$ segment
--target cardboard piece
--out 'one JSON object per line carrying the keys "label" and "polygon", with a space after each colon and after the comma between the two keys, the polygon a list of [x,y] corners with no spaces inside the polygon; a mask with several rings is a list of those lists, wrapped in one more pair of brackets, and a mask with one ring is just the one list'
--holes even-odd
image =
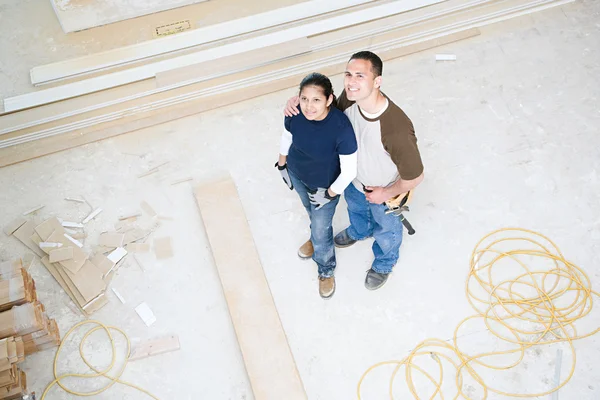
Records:
{"label": "cardboard piece", "polygon": [[163,238],[156,238],[154,241],[154,249],[156,257],[158,260],[170,258],[174,255],[171,243],[171,237],[165,237]]}

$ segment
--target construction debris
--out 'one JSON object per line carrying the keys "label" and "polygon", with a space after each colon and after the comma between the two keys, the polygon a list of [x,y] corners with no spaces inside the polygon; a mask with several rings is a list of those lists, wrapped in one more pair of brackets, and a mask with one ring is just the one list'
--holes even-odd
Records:
{"label": "construction debris", "polygon": [[136,313],[138,314],[143,321],[148,327],[152,325],[152,324],[156,322],[156,318],[149,306],[144,302],[143,302],[135,308]]}
{"label": "construction debris", "polygon": [[171,237],[165,237],[163,238],[156,238],[154,241],[154,249],[156,257],[159,260],[173,257],[173,250],[171,244]]}
{"label": "construction debris", "polygon": [[93,219],[103,211],[101,208],[98,208],[90,213],[82,222],[82,224],[86,224],[87,223],[91,220]]}
{"label": "construction debris", "polygon": [[26,216],[35,212],[45,207],[44,205],[40,205],[23,213],[23,214],[21,215]]}
{"label": "construction debris", "polygon": [[132,349],[129,361],[133,361],[156,355],[179,350],[180,346],[179,337],[176,335],[171,335],[161,338],[148,340],[137,345]]}

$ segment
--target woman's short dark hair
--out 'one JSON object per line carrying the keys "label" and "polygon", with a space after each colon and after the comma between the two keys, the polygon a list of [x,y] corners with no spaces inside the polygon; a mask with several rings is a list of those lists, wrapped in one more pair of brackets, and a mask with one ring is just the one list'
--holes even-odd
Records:
{"label": "woman's short dark hair", "polygon": [[380,57],[374,53],[369,51],[361,51],[352,55],[349,61],[355,59],[359,59],[369,61],[371,64],[371,69],[375,77],[381,76],[383,71],[383,63]]}
{"label": "woman's short dark hair", "polygon": [[322,74],[317,72],[313,72],[308,75],[301,81],[300,86],[300,92],[307,86],[315,86],[321,88],[327,100],[331,94],[333,96],[333,100],[332,105],[335,105],[336,99],[331,81],[328,77]]}

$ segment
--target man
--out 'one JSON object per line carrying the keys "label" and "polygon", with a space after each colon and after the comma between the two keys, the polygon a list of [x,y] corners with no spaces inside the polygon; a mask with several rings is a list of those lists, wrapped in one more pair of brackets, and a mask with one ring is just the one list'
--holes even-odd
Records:
{"label": "man", "polygon": [[[372,248],[375,258],[365,278],[366,289],[375,290],[384,285],[399,258],[399,249],[402,242],[403,226],[399,217],[391,213],[386,215],[387,208],[385,202],[399,195],[405,194],[419,185],[424,177],[423,167],[412,122],[400,108],[381,92],[383,61],[375,54],[366,50],[353,54],[346,67],[344,82],[344,90],[337,102],[337,107],[347,115],[354,129],[358,145],[358,170],[356,179],[346,189],[344,193],[348,208],[350,226],[336,235],[334,239],[336,247],[348,247],[359,241],[373,236],[374,240]],[[288,102],[285,112],[286,116],[297,115],[298,97],[293,97]]]}

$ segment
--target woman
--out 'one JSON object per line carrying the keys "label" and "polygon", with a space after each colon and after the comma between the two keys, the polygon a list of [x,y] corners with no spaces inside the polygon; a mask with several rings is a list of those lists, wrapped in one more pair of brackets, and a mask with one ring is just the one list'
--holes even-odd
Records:
{"label": "woman", "polygon": [[285,118],[285,130],[282,136],[279,159],[276,165],[289,188],[296,190],[310,218],[311,238],[299,248],[298,255],[302,258],[311,258],[318,264],[319,282],[319,292],[322,298],[330,298],[335,292],[334,272],[336,265],[333,237],[332,220],[340,195],[356,176],[357,170],[357,144],[355,135],[350,122],[343,112],[335,108],[335,98],[330,80],[324,75],[317,73],[311,73],[302,80],[299,93],[300,111],[298,115]]}

